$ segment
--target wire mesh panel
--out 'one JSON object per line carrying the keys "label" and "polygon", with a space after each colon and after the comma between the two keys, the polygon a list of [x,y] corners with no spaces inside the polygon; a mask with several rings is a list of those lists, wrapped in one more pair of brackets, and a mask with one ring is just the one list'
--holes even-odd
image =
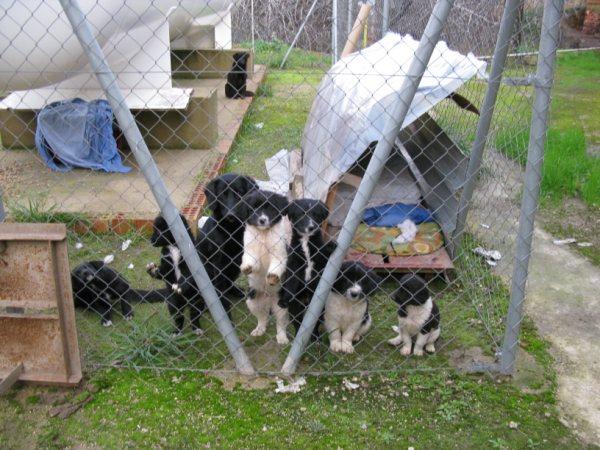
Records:
{"label": "wire mesh panel", "polygon": [[[478,125],[490,79],[490,67],[504,10],[497,2],[457,1],[441,26],[441,42],[431,41],[431,58],[415,62],[415,54],[436,2],[376,1],[360,30],[358,45],[347,54],[341,52],[363,4],[338,0],[333,18],[332,3],[269,1],[151,1],[79,0],[79,4],[161,176],[227,316],[240,340],[225,337],[209,312],[203,289],[173,229],[174,222],[162,216],[157,202],[128,133],[113,117],[114,98],[108,97],[60,2],[7,2],[1,15],[0,122],[2,144],[0,177],[7,220],[19,222],[65,222],[69,230],[69,252],[82,358],[87,369],[104,366],[166,368],[206,371],[236,371],[231,347],[240,344],[258,373],[279,373],[327,264],[363,184],[386,127],[402,99],[402,89],[417,79],[409,68],[421,64],[425,70],[414,99],[408,99],[403,121],[377,176],[358,227],[298,367],[299,372],[322,374],[444,368],[476,347],[489,359],[497,358],[504,333],[534,94],[535,55],[508,56],[495,104],[481,168],[475,168],[476,183],[465,229],[457,224]],[[540,41],[541,3],[525,2],[514,14],[516,25],[510,28],[509,53],[535,52]],[[332,67],[332,51],[341,59]]]}

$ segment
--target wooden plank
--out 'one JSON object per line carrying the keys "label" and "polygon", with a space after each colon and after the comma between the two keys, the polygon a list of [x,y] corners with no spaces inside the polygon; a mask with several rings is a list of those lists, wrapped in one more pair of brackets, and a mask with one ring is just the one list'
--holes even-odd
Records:
{"label": "wooden plank", "polygon": [[9,391],[11,388],[19,379],[24,370],[23,364],[19,363],[0,383],[0,395],[2,395]]}
{"label": "wooden plank", "polygon": [[65,224],[52,224],[30,223],[0,223],[0,241],[6,240],[11,241],[61,241],[66,239],[66,228]]}
{"label": "wooden plank", "polygon": [[454,266],[448,254],[444,248],[441,248],[436,251],[429,254],[400,257],[392,256],[388,258],[388,262],[385,262],[383,257],[378,254],[363,253],[353,250],[349,251],[345,259],[349,260],[360,261],[369,267],[376,269],[384,269],[389,271],[404,272],[412,271],[421,272],[437,272],[453,270]]}
{"label": "wooden plank", "polygon": [[0,267],[0,339],[0,374],[7,376],[12,375],[12,367],[22,363],[28,370],[19,377],[21,381],[67,385],[76,385],[81,379],[81,367],[77,340],[71,282],[67,251],[66,228],[61,224],[0,224],[6,246],[3,257],[7,264]]}
{"label": "wooden plank", "polygon": [[59,312],[61,325],[60,329],[64,356],[66,375],[70,383],[77,383],[82,379],[81,365],[76,326],[70,271],[68,260],[68,251],[66,241],[55,242],[53,246],[53,264],[55,271],[55,278],[57,297],[57,304]]}

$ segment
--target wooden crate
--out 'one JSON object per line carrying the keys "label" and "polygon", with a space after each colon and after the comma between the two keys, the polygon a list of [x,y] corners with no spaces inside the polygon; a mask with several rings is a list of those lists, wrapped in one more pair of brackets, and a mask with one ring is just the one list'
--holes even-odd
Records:
{"label": "wooden crate", "polygon": [[71,386],[77,384],[82,377],[76,330],[66,239],[66,227],[62,224],[24,224],[0,223],[0,380],[0,392],[17,380],[28,382]]}

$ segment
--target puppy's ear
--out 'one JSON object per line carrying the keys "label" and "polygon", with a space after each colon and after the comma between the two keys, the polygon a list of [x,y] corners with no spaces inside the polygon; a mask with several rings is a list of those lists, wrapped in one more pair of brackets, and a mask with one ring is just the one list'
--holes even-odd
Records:
{"label": "puppy's ear", "polygon": [[287,215],[288,211],[289,202],[287,198],[285,196],[278,194],[273,194],[272,199],[273,203],[277,210],[283,215]]}
{"label": "puppy's ear", "polygon": [[234,208],[235,214],[242,222],[246,222],[250,216],[251,208],[253,197],[252,190],[243,196],[240,201],[236,204]]}
{"label": "puppy's ear", "polygon": [[207,206],[214,214],[214,210],[217,206],[217,198],[221,190],[221,186],[222,180],[215,178],[209,182],[205,187],[204,192],[207,202]]}
{"label": "puppy's ear", "polygon": [[322,251],[327,258],[329,258],[333,252],[334,252],[337,247],[337,241],[333,240],[326,241],[323,247]]}
{"label": "puppy's ear", "polygon": [[382,280],[376,273],[374,270],[367,268],[365,273],[365,277],[363,278],[364,288],[366,292],[364,294],[368,296],[371,295],[375,292]]}
{"label": "puppy's ear", "polygon": [[240,176],[240,179],[243,184],[244,190],[243,192],[244,194],[254,190],[258,190],[259,189],[258,185],[254,179],[248,176]]}
{"label": "puppy's ear", "polygon": [[166,232],[166,224],[162,216],[158,215],[153,222],[153,232],[150,241],[153,246],[161,246],[160,243],[161,243],[163,234]]}
{"label": "puppy's ear", "polygon": [[188,234],[192,237],[192,232],[188,222],[186,218],[183,214],[179,214],[180,217]]}
{"label": "puppy's ear", "polygon": [[313,209],[316,219],[321,223],[325,221],[329,215],[329,211],[326,205],[321,201],[320,201],[311,209]]}
{"label": "puppy's ear", "polygon": [[286,211],[286,213],[288,217],[292,222],[299,218],[301,213],[300,208],[298,208],[296,202],[292,201],[293,202],[289,202]]}

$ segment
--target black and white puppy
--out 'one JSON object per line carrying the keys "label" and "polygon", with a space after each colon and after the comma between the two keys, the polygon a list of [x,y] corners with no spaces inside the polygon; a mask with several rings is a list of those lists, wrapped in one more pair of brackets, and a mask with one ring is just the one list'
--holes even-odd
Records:
{"label": "black and white puppy", "polygon": [[324,317],[326,329],[329,335],[330,347],[331,352],[354,353],[353,343],[359,340],[369,329],[371,325],[371,318],[368,308],[368,297],[373,294],[381,281],[379,277],[373,270],[368,268],[363,263],[352,261],[348,261],[343,263],[326,303]]}
{"label": "black and white puppy", "polygon": [[233,55],[233,63],[231,71],[227,74],[227,81],[225,87],[225,93],[227,98],[236,99],[254,96],[254,94],[246,89],[247,79],[248,75],[247,70],[247,64],[250,54],[246,52],[238,52]]}
{"label": "black and white puppy", "polygon": [[[189,307],[191,325],[194,333],[201,336],[203,332],[200,326],[200,318],[206,307],[205,303],[196,286],[190,271],[181,254],[166,219],[160,215],[155,218],[153,225],[153,234],[151,238],[151,245],[161,248],[161,257],[159,267],[154,263],[149,263],[146,268],[150,276],[164,281],[167,288],[172,290],[174,294],[168,297],[167,302],[168,309],[175,325],[175,335],[181,335],[185,320],[185,310]],[[194,239],[190,228],[184,216],[180,216],[191,239]]]}
{"label": "black and white puppy", "polygon": [[[322,223],[327,219],[329,212],[325,204],[321,201],[310,199],[298,199],[290,202],[286,212],[292,228],[291,242],[288,248],[287,265],[279,296],[279,306],[288,310],[293,324],[297,333],[302,322],[304,314],[313,295],[329,257],[335,248],[335,242],[325,242],[321,230]],[[324,318],[321,317],[317,324],[313,333],[313,340],[319,337],[318,329]]]}
{"label": "black and white puppy", "polygon": [[200,228],[197,243],[197,249],[216,290],[220,294],[221,300],[226,310],[230,310],[231,303],[227,297],[242,298],[246,295],[234,283],[240,274],[240,268],[244,246],[243,241],[244,237],[245,223],[243,219],[239,217],[238,212],[243,197],[250,192],[259,189],[257,184],[251,177],[231,173],[222,175],[210,181],[206,186],[204,190],[207,201],[207,207],[211,210],[212,214]]}
{"label": "black and white puppy", "polygon": [[280,284],[286,268],[287,256],[287,247],[291,233],[289,221],[286,216],[288,201],[283,195],[261,190],[251,192],[244,197],[239,209],[240,215],[245,218],[246,226],[244,234],[244,252],[242,258],[241,271],[248,276],[249,288],[249,293],[246,303],[250,311],[256,318],[258,323],[255,329],[251,332],[251,336],[260,336],[265,334],[270,313],[274,314],[276,318],[276,339],[279,344],[288,344],[286,329],[289,322],[287,311],[278,305],[278,293],[280,289]]}
{"label": "black and white puppy", "polygon": [[89,261],[78,265],[71,273],[71,280],[75,307],[93,311],[100,315],[102,325],[106,327],[112,326],[112,311],[115,306],[120,303],[121,311],[125,320],[130,320],[133,316],[132,304],[144,302],[162,302],[171,294],[170,290],[140,290],[132,288],[129,282],[117,271],[105,265],[104,261]]}
{"label": "black and white puppy", "polygon": [[[400,280],[400,286],[393,295],[393,299],[399,306],[398,312],[399,322],[398,327],[393,329],[399,334],[394,338],[389,340],[389,344],[396,346],[403,344],[401,355],[410,355],[411,351],[418,356],[424,355],[424,348],[429,353],[435,353],[435,343],[440,334],[440,315],[438,307],[431,297],[425,281],[419,276],[415,274],[406,274]],[[416,337],[413,351],[412,346],[413,336]]]}

